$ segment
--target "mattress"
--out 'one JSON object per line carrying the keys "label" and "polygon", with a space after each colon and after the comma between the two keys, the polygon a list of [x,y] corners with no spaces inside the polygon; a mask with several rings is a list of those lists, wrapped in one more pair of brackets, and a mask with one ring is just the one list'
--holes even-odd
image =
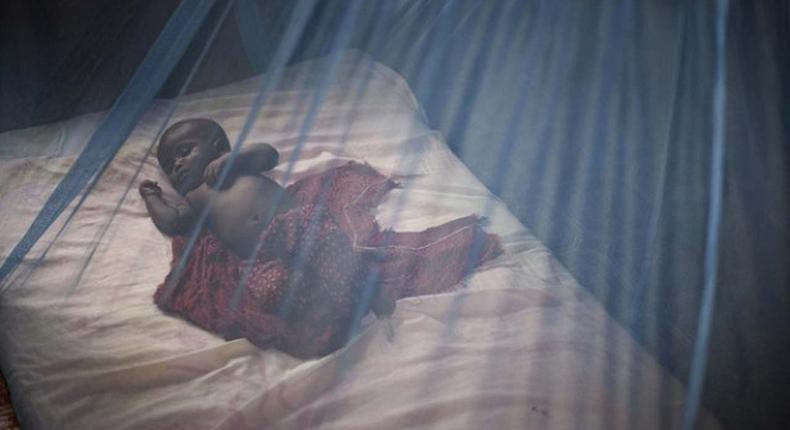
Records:
{"label": "mattress", "polygon": [[[440,133],[429,128],[417,100],[401,76],[359,52],[343,53],[323,93],[316,88],[326,76],[328,61],[319,59],[290,67],[267,98],[247,141],[268,141],[281,152],[281,164],[269,174],[276,180],[290,182],[349,159],[362,160],[405,184],[388,195],[376,214],[381,225],[405,231],[418,230],[473,213],[489,217],[488,231],[499,234],[506,253],[477,270],[451,293],[400,300],[391,319],[365,318],[361,333],[341,350],[320,359],[301,361],[277,351],[259,349],[243,339],[228,341],[163,313],[153,304],[152,294],[169,269],[170,241],[155,229],[135,188],[143,177],[165,182],[148,150],[164,123],[192,117],[212,117],[226,129],[232,142],[239,134],[264,76],[184,97],[179,101],[157,100],[145,114],[107,170],[70,219],[67,210],[23,262],[0,300],[0,365],[7,379],[23,428],[204,429],[275,428],[369,429],[412,428],[678,428],[684,404],[684,389],[590,297],[552,255],[448,149]],[[0,255],[6,258],[103,116],[97,113],[50,125],[0,134]],[[716,420],[703,413],[703,427],[717,428]]]}

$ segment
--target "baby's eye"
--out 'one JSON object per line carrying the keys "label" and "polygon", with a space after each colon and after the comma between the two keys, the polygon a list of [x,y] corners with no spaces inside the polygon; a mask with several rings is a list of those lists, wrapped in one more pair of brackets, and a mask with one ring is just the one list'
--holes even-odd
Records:
{"label": "baby's eye", "polygon": [[179,154],[181,156],[188,156],[192,149],[191,146],[184,146],[180,149]]}

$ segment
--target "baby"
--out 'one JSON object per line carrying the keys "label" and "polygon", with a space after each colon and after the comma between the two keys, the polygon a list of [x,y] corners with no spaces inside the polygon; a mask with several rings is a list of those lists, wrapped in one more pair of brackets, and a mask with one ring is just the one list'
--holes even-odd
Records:
{"label": "baby", "polygon": [[[244,337],[262,348],[273,347],[300,358],[323,356],[345,345],[361,318],[371,310],[380,315],[393,313],[397,298],[448,291],[481,263],[501,253],[497,237],[483,232],[479,217],[467,216],[421,232],[398,232],[380,229],[372,213],[387,193],[399,185],[366,164],[350,162],[304,178],[284,188],[261,173],[277,166],[278,153],[269,143],[248,144],[239,151],[223,182],[219,178],[229,162],[230,147],[226,133],[215,121],[207,119],[188,119],[172,125],[161,137],[157,151],[158,162],[180,197],[165,199],[157,183],[145,179],[138,188],[156,228],[172,238],[173,257],[170,274],[153,296],[158,307],[228,339]],[[190,250],[185,235],[189,234],[203,211],[207,211],[207,229],[200,229]]]}
{"label": "baby", "polygon": [[242,258],[249,258],[260,234],[276,213],[293,207],[293,201],[281,186],[259,173],[272,169],[278,164],[279,153],[271,145],[264,143],[246,145],[239,153],[222,185],[218,184],[219,177],[229,161],[230,147],[226,134],[216,122],[205,119],[189,119],[174,124],[161,137],[157,152],[157,157],[160,165],[181,197],[170,203],[163,198],[161,189],[156,182],[145,180],[140,184],[139,189],[153,222],[162,233],[171,236],[187,234],[200,212],[208,208],[208,226],[224,244]]}

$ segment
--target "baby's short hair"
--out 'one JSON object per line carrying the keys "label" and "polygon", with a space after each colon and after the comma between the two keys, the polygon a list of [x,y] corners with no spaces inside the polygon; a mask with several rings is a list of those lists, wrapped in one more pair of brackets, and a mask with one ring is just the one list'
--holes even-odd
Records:
{"label": "baby's short hair", "polygon": [[174,153],[173,145],[170,144],[173,139],[177,140],[188,136],[197,138],[205,141],[212,142],[219,138],[219,143],[217,150],[222,153],[227,152],[231,150],[228,138],[225,132],[217,122],[211,119],[203,118],[191,118],[176,122],[169,127],[162,135],[159,141],[156,155],[160,165],[167,170],[166,166],[169,160],[172,160]]}

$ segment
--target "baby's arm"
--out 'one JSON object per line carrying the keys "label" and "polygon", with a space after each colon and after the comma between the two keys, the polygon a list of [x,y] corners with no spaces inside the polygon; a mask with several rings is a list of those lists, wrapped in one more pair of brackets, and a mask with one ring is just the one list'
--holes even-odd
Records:
{"label": "baby's arm", "polygon": [[184,200],[171,203],[164,200],[161,189],[156,182],[145,180],[139,185],[139,191],[146,205],[148,211],[154,223],[159,230],[166,235],[171,236],[179,235],[187,233],[194,219],[194,212],[188,203]]}
{"label": "baby's arm", "polygon": [[[252,143],[244,146],[238,153],[231,169],[230,176],[236,176],[248,174],[257,174],[261,172],[270,170],[278,164],[279,158],[279,153],[272,145],[265,143]],[[218,180],[226,164],[230,158],[230,153],[225,153],[210,163],[206,168],[204,172],[204,180],[208,185],[213,187]]]}

